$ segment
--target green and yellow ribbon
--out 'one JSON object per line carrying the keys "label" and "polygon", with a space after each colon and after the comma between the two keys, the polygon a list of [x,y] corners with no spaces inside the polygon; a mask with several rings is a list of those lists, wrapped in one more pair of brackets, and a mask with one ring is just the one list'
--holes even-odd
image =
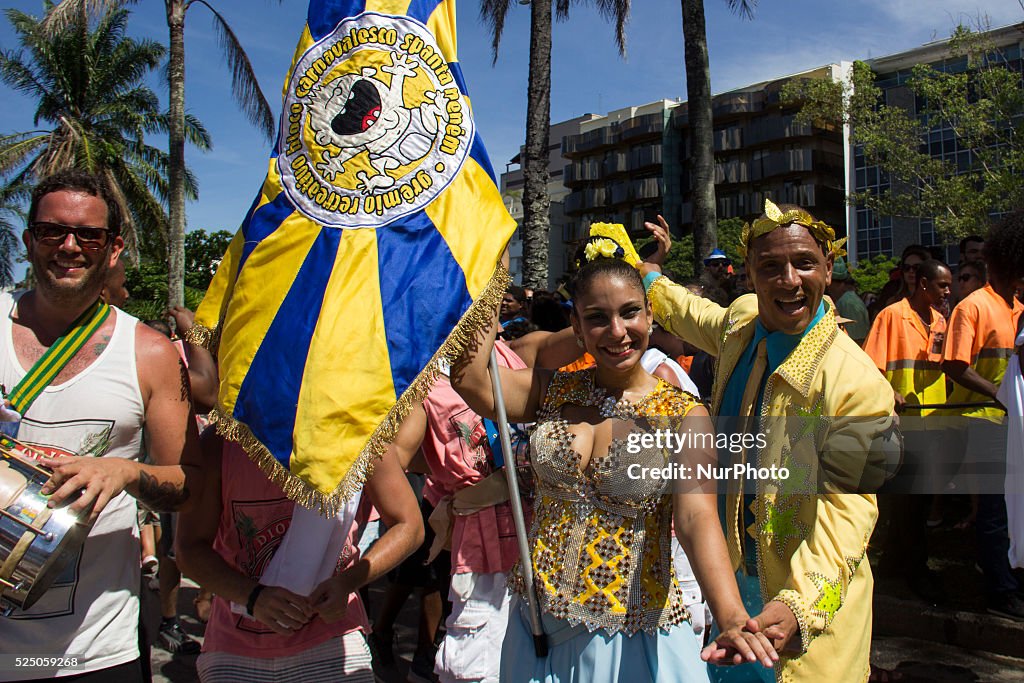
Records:
{"label": "green and yellow ribbon", "polygon": [[106,320],[110,312],[110,306],[101,300],[97,301],[78,317],[65,332],[36,362],[7,398],[13,409],[24,415],[34,401],[78,352]]}

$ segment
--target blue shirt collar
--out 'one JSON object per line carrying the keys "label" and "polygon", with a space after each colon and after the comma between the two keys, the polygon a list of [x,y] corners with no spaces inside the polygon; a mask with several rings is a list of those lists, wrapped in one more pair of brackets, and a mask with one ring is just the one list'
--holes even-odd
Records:
{"label": "blue shirt collar", "polygon": [[761,339],[766,339],[766,345],[768,366],[767,372],[774,372],[785,360],[792,351],[798,346],[800,342],[824,316],[826,308],[824,297],[819,304],[815,315],[805,330],[798,334],[787,334],[781,331],[769,332],[757,318],[755,325],[755,333],[750,346],[755,348]]}

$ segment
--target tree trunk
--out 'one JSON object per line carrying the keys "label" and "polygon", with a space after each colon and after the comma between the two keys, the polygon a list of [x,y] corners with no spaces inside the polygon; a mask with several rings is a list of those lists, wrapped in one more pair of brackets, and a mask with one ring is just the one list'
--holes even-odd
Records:
{"label": "tree trunk", "polygon": [[184,238],[186,225],[185,188],[185,121],[184,117],[185,59],[184,36],[185,0],[165,0],[170,39],[169,62],[168,66],[170,123],[169,128],[168,273],[168,307],[184,305]]}
{"label": "tree trunk", "polygon": [[717,245],[717,219],[715,197],[715,174],[711,91],[704,9],[702,0],[681,0],[690,134],[693,217],[694,257],[695,273],[703,271],[703,260]]}
{"label": "tree trunk", "polygon": [[538,289],[547,289],[550,218],[550,201],[547,187],[549,176],[550,77],[551,67],[552,17],[551,0],[534,0],[531,4],[531,31],[526,135],[524,162],[523,224],[522,228],[523,248],[523,286]]}

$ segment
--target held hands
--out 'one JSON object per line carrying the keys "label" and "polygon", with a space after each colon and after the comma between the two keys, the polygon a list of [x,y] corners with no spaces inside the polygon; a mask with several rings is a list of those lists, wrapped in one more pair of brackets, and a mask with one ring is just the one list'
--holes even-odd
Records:
{"label": "held hands", "polygon": [[740,618],[732,620],[728,629],[723,623],[723,630],[714,641],[704,648],[701,653],[702,660],[717,665],[737,665],[746,662],[758,662],[766,668],[771,668],[779,661],[779,657],[767,634],[750,628],[755,622],[744,613]]}
{"label": "held hands", "polygon": [[[138,468],[134,462],[121,458],[61,457],[40,459],[40,463],[53,471],[52,477],[41,489],[42,495],[50,495],[47,507],[54,508],[71,503],[68,509],[81,519],[93,523],[110,500],[119,494],[135,480]],[[71,501],[78,492],[77,500]]]}
{"label": "held hands", "polygon": [[305,626],[313,617],[315,612],[309,599],[283,588],[274,586],[266,586],[259,594],[253,607],[253,617],[280,635],[289,635]]}
{"label": "held hands", "polygon": [[778,652],[788,651],[796,653],[799,649],[799,641],[793,638],[798,632],[798,624],[792,610],[783,602],[774,600],[766,603],[761,613],[747,621],[746,628],[751,632],[766,636],[771,642],[774,649]]}

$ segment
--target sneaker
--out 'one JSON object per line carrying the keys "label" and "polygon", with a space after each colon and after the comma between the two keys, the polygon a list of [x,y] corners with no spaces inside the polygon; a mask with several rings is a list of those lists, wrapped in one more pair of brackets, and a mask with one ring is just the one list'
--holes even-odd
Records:
{"label": "sneaker", "polygon": [[160,626],[159,633],[159,640],[162,646],[167,650],[172,653],[188,655],[194,655],[199,654],[201,647],[200,643],[187,634],[176,619]]}
{"label": "sneaker", "polygon": [[992,614],[1003,617],[1020,621],[1024,621],[1024,600],[1015,593],[1011,592],[989,600],[987,611]]}
{"label": "sneaker", "polygon": [[154,576],[158,565],[158,559],[153,555],[148,555],[142,559],[141,566],[143,574],[150,576]]}

